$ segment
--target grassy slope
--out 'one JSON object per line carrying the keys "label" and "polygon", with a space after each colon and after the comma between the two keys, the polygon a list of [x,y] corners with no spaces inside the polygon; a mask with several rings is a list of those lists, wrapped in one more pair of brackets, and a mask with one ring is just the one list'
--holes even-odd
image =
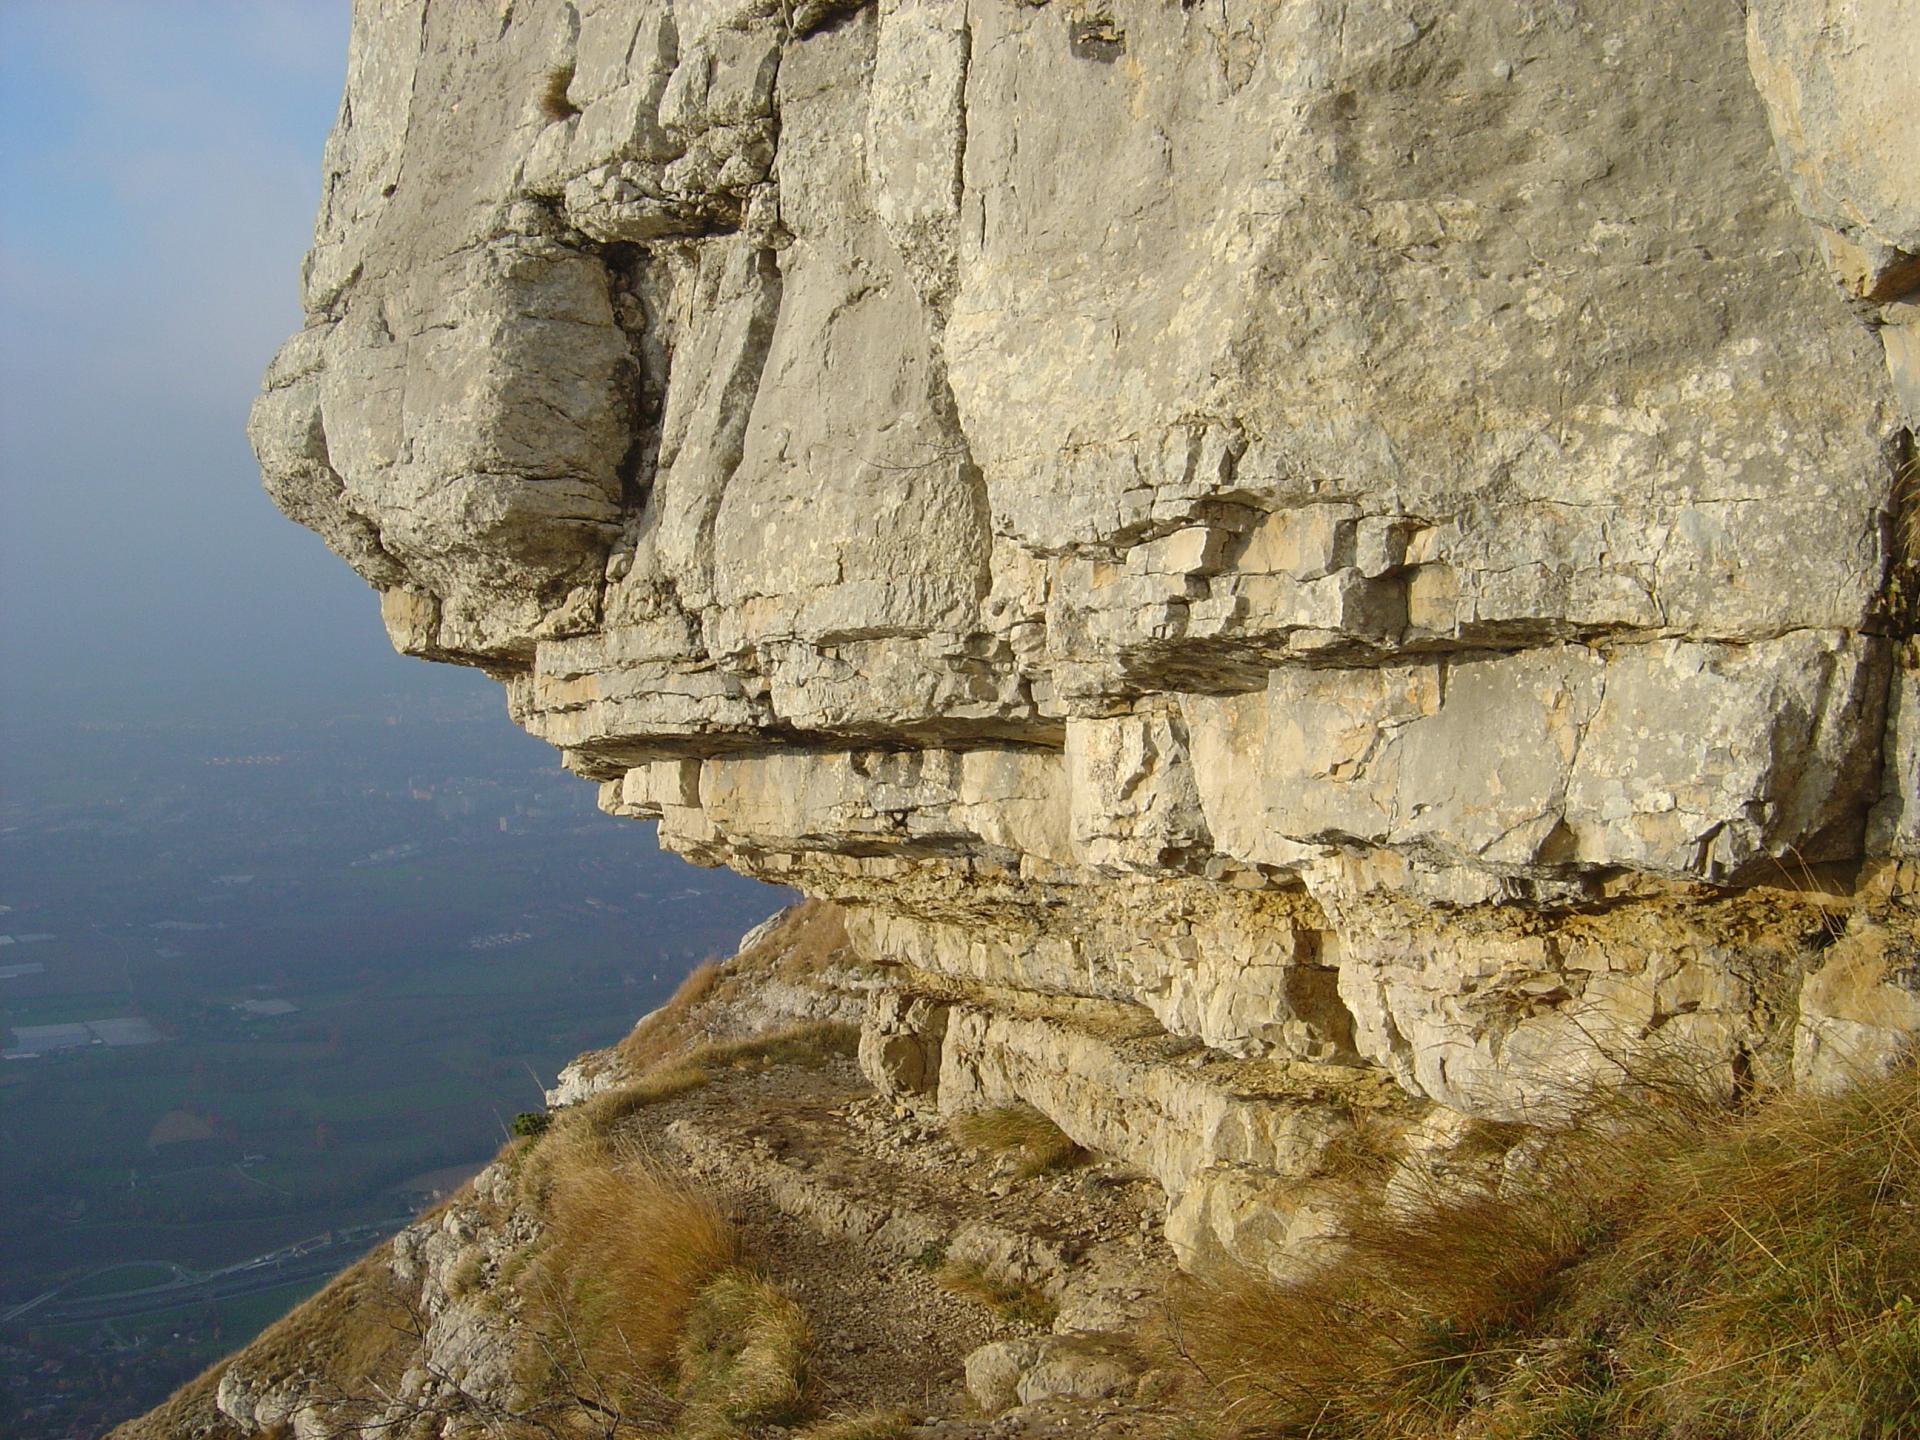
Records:
{"label": "grassy slope", "polygon": [[1240,1434],[1383,1440],[1546,1440],[1895,1440],[1920,1433],[1920,1092],[1909,1070],[1835,1096],[1783,1095],[1730,1114],[1673,1091],[1607,1098],[1566,1131],[1531,1147],[1494,1194],[1435,1195],[1408,1209],[1352,1215],[1342,1254],[1284,1286],[1240,1275],[1193,1286],[1180,1303],[1178,1330],[1185,1353],[1227,1396]]}

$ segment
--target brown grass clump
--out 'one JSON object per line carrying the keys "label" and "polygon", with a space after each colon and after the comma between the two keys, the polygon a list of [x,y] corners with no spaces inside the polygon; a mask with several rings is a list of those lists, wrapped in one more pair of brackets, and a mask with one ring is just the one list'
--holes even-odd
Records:
{"label": "brown grass clump", "polygon": [[848,945],[843,914],[836,906],[808,900],[781,915],[769,932],[730,961],[709,959],[693,969],[665,1003],[641,1019],[614,1051],[634,1073],[642,1073],[710,1041],[709,1020],[702,1012],[710,1002],[726,1002],[768,977],[799,981],[834,966],[858,964]]}
{"label": "brown grass clump", "polygon": [[955,1138],[971,1147],[1017,1156],[1016,1174],[1022,1179],[1084,1163],[1089,1154],[1048,1118],[1029,1105],[1011,1104],[956,1116],[948,1125]]}
{"label": "brown grass clump", "polygon": [[1670,1088],[1623,1092],[1590,1105],[1576,1124],[1529,1147],[1498,1195],[1439,1197],[1407,1211],[1355,1213],[1338,1254],[1289,1284],[1232,1275],[1193,1285],[1173,1303],[1173,1326],[1184,1355],[1227,1396],[1238,1434],[1343,1437],[1353,1440],[1429,1440],[1469,1433],[1481,1440],[1724,1437],[1728,1440],[1891,1440],[1920,1430],[1920,1088],[1910,1070],[1833,1097],[1783,1094],[1738,1113]]}
{"label": "brown grass clump", "polygon": [[475,1292],[484,1286],[486,1268],[484,1252],[476,1248],[464,1255],[447,1279],[446,1290],[449,1296],[456,1298]]}
{"label": "brown grass clump", "polygon": [[844,912],[838,907],[821,901],[806,901],[798,906],[754,946],[741,954],[746,965],[771,958],[774,977],[798,981],[833,966],[855,963],[845,927]]}
{"label": "brown grass clump", "polygon": [[519,1196],[539,1211],[548,1208],[556,1176],[571,1170],[591,1170],[602,1164],[623,1123],[646,1109],[706,1085],[714,1075],[730,1070],[769,1069],[778,1065],[816,1065],[857,1052],[858,1029],[827,1021],[790,1027],[752,1038],[701,1045],[667,1066],[648,1073],[628,1085],[605,1092],[557,1114],[552,1124],[541,1136],[516,1142],[510,1158]]}
{"label": "brown grass clump", "polygon": [[807,1410],[806,1362],[812,1339],[803,1310],[772,1283],[745,1268],[736,1232],[710,1199],[609,1141],[584,1118],[565,1117],[541,1142],[537,1201],[544,1217],[540,1241],[503,1276],[523,1298],[519,1380],[531,1393],[560,1399],[591,1413],[607,1434],[672,1434],[682,1440],[731,1440],[761,1425],[794,1423]]}
{"label": "brown grass clump", "polygon": [[851,1058],[858,1053],[859,1027],[827,1020],[793,1025],[745,1039],[713,1042],[695,1049],[688,1059],[708,1069],[735,1068],[771,1068],[777,1065],[821,1065],[837,1058]]}
{"label": "brown grass clump", "polygon": [[677,1351],[688,1315],[706,1284],[739,1260],[737,1236],[711,1199],[628,1155],[619,1155],[579,1126],[573,1134],[552,1134],[541,1144],[568,1143],[547,1160],[543,1234],[538,1249],[513,1282],[523,1299],[523,1380],[534,1390],[563,1390],[580,1403],[609,1416],[638,1420],[661,1415],[666,1403],[661,1379]]}
{"label": "brown grass clump", "polygon": [[1903,542],[1909,564],[1920,565],[1920,450],[1916,450],[1907,457],[1897,473],[1892,494],[1897,539]]}
{"label": "brown grass clump", "polygon": [[837,1057],[850,1057],[858,1052],[858,1028],[831,1022],[815,1022],[781,1029],[747,1039],[709,1042],[685,1052],[671,1064],[657,1067],[630,1084],[597,1095],[577,1107],[584,1128],[598,1134],[609,1134],[619,1123],[646,1108],[706,1085],[713,1074],[731,1069],[769,1069],[781,1064],[818,1065]]}
{"label": "brown grass clump", "polygon": [[1058,1306],[1037,1287],[1003,1275],[996,1274],[976,1262],[947,1259],[934,1276],[943,1289],[977,1301],[1005,1319],[1043,1329],[1051,1326],[1058,1313]]}
{"label": "brown grass clump", "polygon": [[705,1069],[693,1064],[679,1064],[647,1074],[631,1084],[593,1096],[578,1107],[581,1125],[597,1134],[607,1134],[622,1121],[650,1106],[676,1097],[705,1085],[709,1078]]}
{"label": "brown grass clump", "polygon": [[539,97],[540,113],[551,122],[559,122],[580,114],[580,108],[573,104],[569,96],[569,90],[575,74],[575,67],[570,63],[550,68],[543,77]]}

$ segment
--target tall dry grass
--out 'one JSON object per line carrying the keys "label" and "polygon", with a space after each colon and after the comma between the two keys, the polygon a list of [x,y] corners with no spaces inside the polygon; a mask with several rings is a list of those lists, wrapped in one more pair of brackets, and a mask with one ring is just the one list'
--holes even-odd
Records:
{"label": "tall dry grass", "polygon": [[1435,1196],[1408,1209],[1353,1212],[1336,1255],[1287,1284],[1239,1273],[1192,1283],[1171,1304],[1173,1336],[1184,1357],[1221,1392],[1234,1434],[1384,1440],[1532,1440],[1896,1440],[1920,1431],[1920,1088],[1910,1070],[1832,1096],[1778,1095],[1738,1112],[1682,1088],[1653,1085],[1595,1099],[1572,1124],[1516,1155],[1498,1194]]}
{"label": "tall dry grass", "polygon": [[692,1308],[705,1286],[740,1260],[738,1235],[712,1199],[652,1166],[636,1153],[621,1153],[581,1125],[555,1129],[540,1145],[552,1146],[540,1176],[543,1227],[539,1247],[513,1280],[522,1301],[521,1381],[535,1392],[565,1391],[581,1405],[611,1419],[635,1424],[658,1423],[674,1408],[665,1382]]}
{"label": "tall dry grass", "polygon": [[566,1395],[610,1434],[669,1434],[684,1440],[730,1440],[759,1426],[800,1421],[811,1405],[806,1379],[811,1336],[805,1312],[775,1284],[749,1267],[737,1231],[710,1197],[653,1165],[636,1148],[612,1135],[584,1108],[561,1118],[537,1144],[522,1175],[523,1194],[543,1219],[539,1243],[514,1270],[511,1283],[522,1299],[519,1379],[530,1395]]}

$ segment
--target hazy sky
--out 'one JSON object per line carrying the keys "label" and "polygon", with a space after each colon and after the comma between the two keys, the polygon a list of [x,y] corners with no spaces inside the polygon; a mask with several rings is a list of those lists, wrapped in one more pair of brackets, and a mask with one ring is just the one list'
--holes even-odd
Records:
{"label": "hazy sky", "polygon": [[48,719],[101,706],[119,714],[310,703],[453,682],[387,649],[371,592],[309,534],[281,518],[265,498],[243,435],[245,415],[272,350],[299,325],[298,272],[318,200],[320,149],[337,107],[345,63],[347,0],[0,0],[0,720]]}

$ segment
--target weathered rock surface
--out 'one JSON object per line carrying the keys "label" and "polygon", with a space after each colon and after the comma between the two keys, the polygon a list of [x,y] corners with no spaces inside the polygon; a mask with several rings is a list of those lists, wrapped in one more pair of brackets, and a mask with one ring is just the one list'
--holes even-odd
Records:
{"label": "weathered rock surface", "polygon": [[[483,667],[616,813],[657,819],[666,846],[841,902],[855,949],[894,973],[871,1007],[862,1061],[899,1103],[946,1112],[1018,1099],[1161,1181],[1178,1249],[1284,1259],[1319,1233],[1312,1187],[1329,1113],[1391,1077],[1399,1104],[1519,1121],[1642,1058],[1682,1054],[1736,1088],[1756,1074],[1823,1084],[1910,1046],[1920,752],[1912,425],[1920,415],[1920,171],[1914,163],[1916,12],[1892,0],[1762,0],[1662,6],[1398,3],[1213,6],[906,0],[790,6],[763,0],[521,0],[497,6],[362,0],[305,293],[309,323],[275,359],[250,427],[272,496],[368,579],[399,650]],[[1259,1087],[1211,1081],[1236,1066],[1266,1067]]]}

